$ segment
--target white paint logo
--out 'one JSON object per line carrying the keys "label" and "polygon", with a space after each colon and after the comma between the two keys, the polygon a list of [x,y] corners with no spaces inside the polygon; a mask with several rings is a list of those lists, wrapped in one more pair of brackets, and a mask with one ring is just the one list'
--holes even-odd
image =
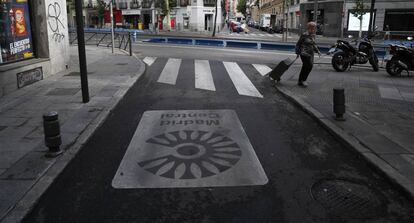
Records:
{"label": "white paint logo", "polygon": [[147,143],[158,145],[170,151],[170,154],[152,159],[138,162],[139,166],[152,173],[163,177],[179,179],[191,179],[209,177],[218,174],[227,170],[236,164],[240,159],[242,153],[238,144],[228,137],[215,133],[203,131],[195,131],[188,130],[184,131],[175,131],[156,136],[148,140]]}

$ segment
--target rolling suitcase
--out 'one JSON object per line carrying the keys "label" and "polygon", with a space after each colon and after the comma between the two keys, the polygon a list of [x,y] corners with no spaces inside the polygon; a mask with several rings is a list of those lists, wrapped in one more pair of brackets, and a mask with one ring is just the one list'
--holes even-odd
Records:
{"label": "rolling suitcase", "polygon": [[296,59],[292,60],[289,58],[286,59],[281,61],[269,74],[269,77],[278,82],[281,80],[280,78],[298,58],[298,56]]}

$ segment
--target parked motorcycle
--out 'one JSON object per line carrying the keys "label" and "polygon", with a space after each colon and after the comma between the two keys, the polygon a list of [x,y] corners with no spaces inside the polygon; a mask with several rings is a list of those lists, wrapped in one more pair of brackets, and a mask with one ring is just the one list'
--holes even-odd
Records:
{"label": "parked motorcycle", "polygon": [[[409,75],[409,71],[413,71],[414,69],[414,49],[403,45],[391,44],[390,47],[390,54],[392,55],[391,59],[387,61],[386,66],[386,70],[390,76],[397,76],[401,75],[402,71],[406,71]],[[407,40],[412,41],[413,39],[412,37],[408,37]]]}
{"label": "parked motorcycle", "polygon": [[[342,40],[337,40],[337,43],[329,50],[328,54],[333,54],[332,61],[332,65],[335,70],[339,72],[343,72],[355,64],[364,64],[368,62],[371,64],[374,71],[379,71],[378,59],[373,47],[371,40],[376,34],[374,31],[374,33],[364,37],[360,41],[356,41],[357,43],[357,47],[352,46],[348,41]],[[352,38],[352,35],[347,37]]]}

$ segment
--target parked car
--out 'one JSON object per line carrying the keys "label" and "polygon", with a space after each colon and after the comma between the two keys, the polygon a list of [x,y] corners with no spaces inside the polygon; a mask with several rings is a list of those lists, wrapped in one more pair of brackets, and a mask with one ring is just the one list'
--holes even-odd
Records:
{"label": "parked car", "polygon": [[243,27],[242,29],[241,24],[242,23],[233,21],[232,23],[231,21],[231,31],[234,32],[238,32],[236,33],[243,32]]}
{"label": "parked car", "polygon": [[283,27],[279,25],[276,25],[272,27],[269,27],[267,31],[269,31],[267,32],[271,34],[276,33],[283,33]]}

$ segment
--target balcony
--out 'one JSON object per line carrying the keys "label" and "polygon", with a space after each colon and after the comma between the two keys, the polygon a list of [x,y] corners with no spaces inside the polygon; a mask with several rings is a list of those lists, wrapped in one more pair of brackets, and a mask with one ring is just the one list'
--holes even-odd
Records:
{"label": "balcony", "polygon": [[138,2],[134,1],[133,1],[131,2],[130,3],[130,8],[132,9],[136,9],[140,8],[140,4]]}
{"label": "balcony", "polygon": [[128,6],[127,2],[119,2],[118,4],[118,8],[121,9],[127,9],[128,7]]}
{"label": "balcony", "polygon": [[142,8],[151,8],[151,6],[152,2],[148,0],[144,0],[143,2],[142,0]]}

